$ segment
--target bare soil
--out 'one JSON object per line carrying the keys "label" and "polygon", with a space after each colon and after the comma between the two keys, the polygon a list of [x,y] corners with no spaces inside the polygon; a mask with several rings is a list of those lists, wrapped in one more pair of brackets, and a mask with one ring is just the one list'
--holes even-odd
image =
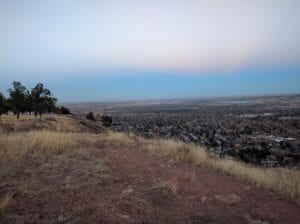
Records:
{"label": "bare soil", "polygon": [[[116,146],[104,142],[92,145],[83,145],[88,151],[88,156],[76,158],[35,159],[30,161],[25,165],[1,174],[0,178],[0,198],[9,195],[13,196],[9,204],[0,214],[0,223],[86,223],[137,223],[141,224],[168,223],[174,224],[179,223],[193,224],[202,223],[256,223],[265,223],[300,223],[300,206],[295,202],[270,192],[256,188],[250,184],[244,183],[233,177],[219,172],[147,154],[138,150],[121,146]],[[177,184],[177,192],[165,191],[158,188],[158,184],[171,179]]]}

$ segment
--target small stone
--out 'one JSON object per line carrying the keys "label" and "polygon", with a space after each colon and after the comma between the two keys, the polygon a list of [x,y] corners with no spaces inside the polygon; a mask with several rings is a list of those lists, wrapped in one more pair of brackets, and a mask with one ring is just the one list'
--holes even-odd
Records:
{"label": "small stone", "polygon": [[62,215],[61,215],[57,217],[59,218],[57,220],[59,224],[63,224],[67,222],[67,221],[70,219]]}
{"label": "small stone", "polygon": [[128,219],[129,217],[129,215],[121,215],[121,218]]}
{"label": "small stone", "polygon": [[230,194],[226,195],[214,195],[215,198],[221,202],[225,203],[226,204],[233,204],[237,203],[241,201],[241,199],[238,195],[234,194]]}
{"label": "small stone", "polygon": [[202,204],[204,204],[206,202],[207,198],[204,196],[203,195],[200,199]]}
{"label": "small stone", "polygon": [[246,186],[245,188],[244,186],[244,190],[248,191],[249,190],[252,188],[250,186]]}
{"label": "small stone", "polygon": [[260,220],[254,220],[256,221],[252,221],[251,224],[271,224],[269,222]]}
{"label": "small stone", "polygon": [[60,215],[58,218],[58,222],[60,223],[64,223],[64,219],[65,221],[64,216]]}
{"label": "small stone", "polygon": [[123,190],[122,194],[125,195],[127,195],[133,193],[134,189],[133,191],[133,188],[130,187],[128,188],[124,190]]}

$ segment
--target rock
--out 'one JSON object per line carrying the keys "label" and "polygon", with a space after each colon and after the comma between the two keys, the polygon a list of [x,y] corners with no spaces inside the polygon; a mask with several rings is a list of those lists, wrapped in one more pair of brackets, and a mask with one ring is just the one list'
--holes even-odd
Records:
{"label": "rock", "polygon": [[127,219],[131,216],[127,215],[120,215],[120,217],[124,219]]}
{"label": "rock", "polygon": [[248,191],[249,190],[252,188],[250,186],[246,186],[245,188],[244,186],[244,190]]}
{"label": "rock", "polygon": [[201,203],[204,204],[206,202],[207,198],[208,197],[202,196],[200,199]]}
{"label": "rock", "polygon": [[64,223],[64,218],[61,214],[58,218],[58,223]]}
{"label": "rock", "polygon": [[233,204],[237,203],[241,201],[241,199],[238,195],[234,194],[229,194],[225,195],[214,195],[215,198],[221,202],[225,203],[226,204]]}
{"label": "rock", "polygon": [[133,191],[133,188],[129,187],[127,189],[123,190],[122,195],[127,195],[133,193],[134,189]]}
{"label": "rock", "polygon": [[62,215],[61,215],[59,216],[58,216],[57,220],[59,224],[63,224],[67,222],[70,218],[66,217]]}

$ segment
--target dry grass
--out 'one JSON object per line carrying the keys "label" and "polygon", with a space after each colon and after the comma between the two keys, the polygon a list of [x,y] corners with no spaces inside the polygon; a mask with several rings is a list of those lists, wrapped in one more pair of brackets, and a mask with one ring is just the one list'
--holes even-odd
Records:
{"label": "dry grass", "polygon": [[139,137],[131,133],[127,134],[122,133],[118,132],[108,131],[103,135],[101,136],[101,140],[108,142],[111,144],[118,146],[130,146],[132,147],[136,145],[137,144],[142,143],[142,138]]}
{"label": "dry grass", "polygon": [[208,162],[208,167],[210,167],[238,177],[243,180],[254,184],[258,187],[274,190],[284,195],[286,195],[300,202],[300,175],[299,171],[290,170],[281,168],[268,168],[256,167],[249,165],[227,158],[228,159],[224,159],[212,160],[209,164]]}
{"label": "dry grass", "polygon": [[[0,117],[0,159],[1,171],[14,167],[13,164],[21,165],[22,164],[28,163],[30,158],[38,158],[47,159],[54,156],[60,156],[65,159],[78,155],[82,156],[86,156],[86,152],[80,148],[95,143],[97,140],[97,135],[87,131],[90,128],[84,126],[81,121],[71,116],[49,115],[45,115],[40,119],[33,116],[21,116],[20,121],[14,116],[7,116],[5,115]],[[9,164],[11,166],[6,166],[5,164]]]}
{"label": "dry grass", "polygon": [[167,140],[155,139],[157,140],[146,140],[147,144],[145,150],[157,155],[166,156],[174,159],[178,161],[186,162],[190,162],[197,165],[203,165],[207,163],[210,158],[209,157],[208,153],[202,148],[198,146],[193,145],[184,143],[179,141]]}
{"label": "dry grass", "polygon": [[89,131],[89,128],[83,124],[77,119],[70,115],[58,115],[52,114],[50,115],[43,115],[42,120],[38,117],[34,117],[33,115],[25,115],[20,117],[20,120],[17,120],[16,116],[10,115],[9,116],[3,115],[0,118],[0,133],[16,132],[37,131],[46,131],[63,132],[80,133]]}
{"label": "dry grass", "polygon": [[60,133],[45,131],[38,132],[30,132],[18,133],[0,134],[0,158],[3,160],[16,161],[16,162],[29,157],[37,157],[41,156],[47,158],[48,158],[54,155],[67,154],[73,153],[76,147],[75,141],[74,134],[68,133]]}

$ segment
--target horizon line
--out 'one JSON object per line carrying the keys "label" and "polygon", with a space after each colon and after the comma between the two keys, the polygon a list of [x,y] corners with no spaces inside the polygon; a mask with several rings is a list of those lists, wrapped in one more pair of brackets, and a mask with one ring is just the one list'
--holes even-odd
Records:
{"label": "horizon line", "polygon": [[135,99],[129,99],[111,100],[81,101],[66,101],[60,102],[58,101],[57,105],[68,104],[82,104],[101,103],[115,103],[136,102],[142,102],[163,101],[171,101],[182,100],[180,101],[189,100],[193,101],[196,100],[215,100],[229,98],[248,98],[253,97],[251,98],[264,97],[272,97],[291,96],[295,96],[300,95],[300,92],[294,92],[296,93],[291,93],[271,94],[249,94],[241,95],[221,96],[215,96],[191,97],[163,98],[155,98]]}

